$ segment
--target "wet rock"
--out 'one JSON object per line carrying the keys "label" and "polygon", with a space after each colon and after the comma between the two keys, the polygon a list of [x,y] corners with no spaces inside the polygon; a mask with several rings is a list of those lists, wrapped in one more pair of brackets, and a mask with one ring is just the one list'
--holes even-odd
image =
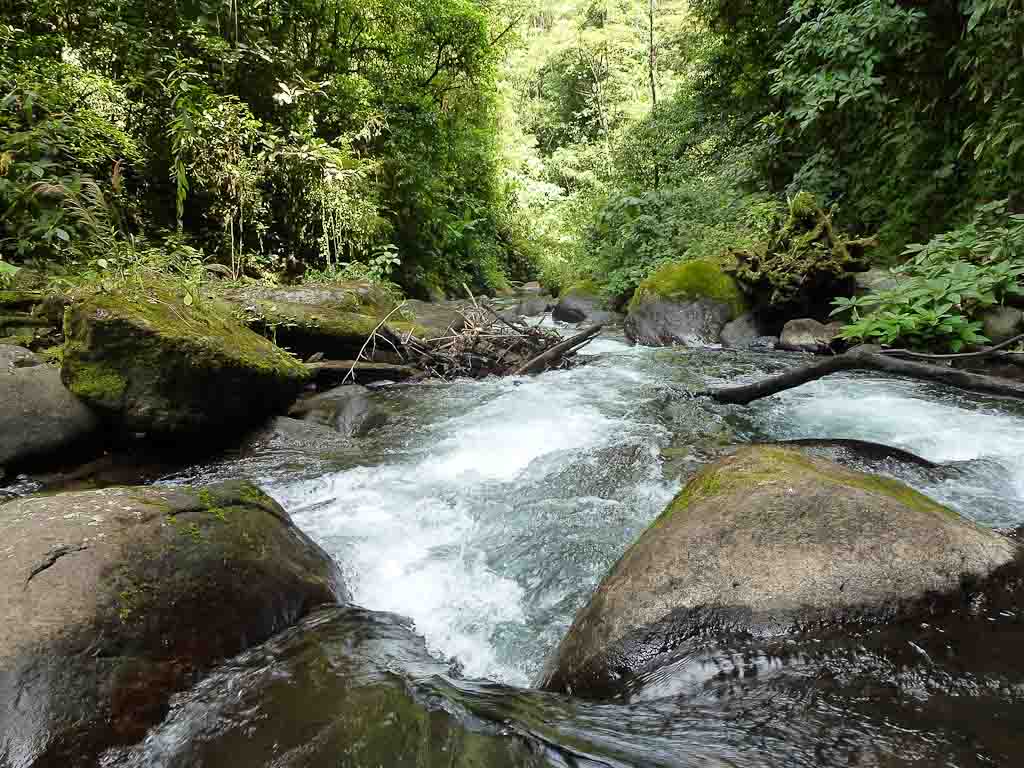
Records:
{"label": "wet rock", "polygon": [[612,313],[608,311],[604,299],[600,298],[598,287],[589,281],[575,284],[562,293],[557,304],[553,309],[552,316],[556,321],[568,323],[581,323],[594,324],[611,322],[615,317]]}
{"label": "wet rock", "polygon": [[401,617],[354,608],[332,608],[312,614],[297,627],[236,658],[178,700],[165,723],[136,748],[112,751],[105,759],[123,768],[148,768],[156,763],[166,768],[262,766],[293,768],[316,766],[444,766],[450,768],[526,768],[543,765],[525,741],[454,709],[449,711],[428,699],[430,680],[453,676],[454,669],[430,656],[423,641]]}
{"label": "wet rock", "polygon": [[762,340],[769,337],[764,333],[762,324],[754,313],[748,312],[725,324],[720,333],[721,342],[725,347],[740,349],[763,349],[765,345]]}
{"label": "wet rock", "polygon": [[298,403],[291,411],[291,415],[306,421],[329,427],[347,437],[361,437],[386,423],[388,419],[388,413],[376,404],[367,388],[357,385],[343,385]]}
{"label": "wet rock", "polygon": [[983,333],[994,344],[1000,344],[1024,332],[1024,311],[1015,308],[1002,306],[993,308],[985,312],[981,318],[983,325]]}
{"label": "wet rock", "polygon": [[124,488],[18,499],[0,506],[0,524],[4,531],[0,569],[0,598],[5,618],[0,630],[0,752],[9,766],[95,766],[97,753],[110,746],[137,742],[165,714],[171,693],[189,686],[214,664],[260,642],[291,625],[317,606],[347,600],[347,593],[336,565],[270,498],[248,483],[235,482],[204,488]]}
{"label": "wet rock", "polygon": [[100,293],[82,296],[66,312],[65,325],[66,340],[61,372],[64,383],[79,398],[102,413],[123,430],[163,436],[203,433],[206,437],[237,433],[290,405],[309,378],[309,371],[298,361],[266,339],[239,324],[228,307],[210,296],[187,307],[174,287],[154,282],[138,293]]}
{"label": "wet rock", "polygon": [[419,331],[419,336],[434,337],[446,336],[460,331],[465,327],[466,321],[462,314],[467,307],[467,302],[461,301],[429,302],[414,300],[406,301],[406,307]]}
{"label": "wet rock", "polygon": [[0,467],[47,455],[70,446],[82,443],[95,434],[100,422],[96,415],[82,402],[63,386],[59,369],[43,363],[42,359],[25,349],[0,345]]}
{"label": "wet rock", "polygon": [[784,327],[780,339],[779,348],[784,350],[814,353],[818,354],[828,352],[843,326],[842,322],[836,322],[826,325],[812,319],[805,318],[788,321]]}
{"label": "wet rock", "polygon": [[545,314],[557,304],[551,296],[534,296],[524,298],[517,304],[513,310],[514,315],[518,317],[533,317]]}
{"label": "wet rock", "polygon": [[579,614],[548,666],[543,683],[546,689],[597,698],[613,696],[630,677],[649,675],[670,657],[708,638],[794,636],[820,627],[870,625],[929,610],[929,596],[958,592],[963,581],[984,577],[1013,559],[1018,547],[1000,535],[980,527],[896,481],[859,473],[785,447],[747,447],[701,471],[607,575],[590,602]]}
{"label": "wet rock", "polygon": [[712,260],[697,260],[666,265],[640,285],[630,303],[625,328],[627,337],[634,342],[648,346],[706,346],[719,343],[724,326],[745,313],[745,300],[735,280],[724,272],[720,264]]}
{"label": "wet rock", "polygon": [[898,288],[901,277],[890,270],[881,268],[873,268],[865,272],[857,273],[854,277],[854,294],[860,296]]}

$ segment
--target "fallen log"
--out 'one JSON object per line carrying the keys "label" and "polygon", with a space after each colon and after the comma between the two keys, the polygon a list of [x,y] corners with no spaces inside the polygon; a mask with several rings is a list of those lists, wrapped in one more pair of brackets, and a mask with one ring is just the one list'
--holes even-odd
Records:
{"label": "fallen log", "polygon": [[714,389],[697,394],[725,403],[746,405],[756,400],[782,392],[842,371],[857,370],[871,370],[935,382],[977,393],[1015,398],[1024,398],[1024,383],[998,377],[975,374],[952,368],[900,359],[882,354],[875,348],[855,348],[849,352],[772,376],[750,384]]}
{"label": "fallen log", "polygon": [[556,363],[573,351],[591,341],[603,328],[603,324],[598,324],[554,346],[531,360],[513,372],[514,376],[520,376],[543,371],[550,365]]}

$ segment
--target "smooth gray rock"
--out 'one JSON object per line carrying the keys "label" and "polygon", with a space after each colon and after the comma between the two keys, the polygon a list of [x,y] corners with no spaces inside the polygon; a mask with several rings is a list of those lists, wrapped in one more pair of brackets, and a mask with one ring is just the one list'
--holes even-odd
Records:
{"label": "smooth gray rock", "polygon": [[854,277],[855,295],[860,296],[896,288],[900,284],[901,276],[888,269],[880,268],[873,268],[865,272],[856,273]]}
{"label": "smooth gray rock", "polygon": [[605,303],[600,297],[574,289],[559,297],[559,301],[553,310],[552,317],[557,321],[568,323],[585,323],[590,324],[607,323],[615,320],[615,315],[605,309]]}
{"label": "smooth gray rock", "polygon": [[18,347],[0,346],[0,466],[40,457],[87,439],[99,427],[99,419],[89,408],[63,386],[59,369],[45,364],[37,355]]}
{"label": "smooth gray rock", "polygon": [[533,317],[542,315],[554,307],[555,303],[553,297],[547,296],[524,297],[516,306],[512,311],[516,316],[523,317]]}
{"label": "smooth gray rock", "polygon": [[668,298],[650,297],[638,305],[631,307],[625,323],[625,333],[630,340],[642,345],[658,347],[679,345],[686,346],[709,346],[720,343],[723,329],[733,316],[734,310],[729,304],[705,298],[688,301],[678,301]]}
{"label": "smooth gray rock", "polygon": [[549,690],[596,698],[613,695],[625,679],[652,674],[670,656],[709,639],[729,636],[782,637],[813,628],[846,627],[862,622],[870,624],[931,611],[930,595],[959,594],[963,579],[983,578],[1013,559],[1018,547],[1005,537],[977,525],[897,481],[856,472],[790,448],[755,445],[711,465],[696,476],[605,577],[588,605],[578,615],[548,666],[543,684]]}
{"label": "smooth gray rock", "polygon": [[804,318],[788,321],[784,327],[780,339],[779,348],[788,351],[808,352],[817,354],[827,352],[843,326],[842,322],[834,322],[826,325],[810,318]]}
{"label": "smooth gray rock", "polygon": [[1000,344],[1024,332],[1024,311],[1011,307],[1002,306],[990,309],[982,315],[983,329],[984,335],[988,337],[993,344]]}
{"label": "smooth gray rock", "polygon": [[328,427],[347,437],[362,437],[387,422],[388,413],[377,405],[373,399],[370,390],[360,385],[343,385],[301,402],[292,408],[291,414],[303,420]]}
{"label": "smooth gray rock", "polygon": [[720,335],[721,342],[725,347],[741,349],[764,348],[759,344],[759,340],[765,338],[762,325],[754,313],[747,312],[726,324],[722,329]]}
{"label": "smooth gray rock", "polygon": [[321,605],[347,601],[348,594],[336,563],[291,521],[286,511],[249,483],[235,482],[198,489],[183,487],[119,488],[18,499],[0,506],[0,525],[4,532],[0,565],[0,605],[4,607],[0,635],[0,762],[6,766],[96,766],[98,753],[110,745],[136,742],[164,715],[170,695],[191,685],[213,664],[263,641]]}

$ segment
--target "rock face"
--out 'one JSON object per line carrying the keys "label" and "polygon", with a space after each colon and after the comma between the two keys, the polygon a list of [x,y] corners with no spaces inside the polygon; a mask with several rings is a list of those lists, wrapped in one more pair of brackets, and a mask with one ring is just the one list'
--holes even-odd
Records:
{"label": "rock face", "polygon": [[896,481],[859,473],[785,447],[747,447],[701,471],[613,568],[576,620],[550,663],[544,681],[545,689],[598,698],[611,694],[625,679],[650,672],[679,650],[707,636],[777,636],[845,622],[877,622],[922,610],[925,595],[958,591],[962,578],[983,577],[1013,559],[1017,547],[1004,537],[976,525]]}
{"label": "rock face", "polygon": [[[757,316],[751,312],[747,312],[726,324],[722,329],[720,336],[721,343],[726,347],[737,349],[763,349],[768,346],[764,340],[770,338],[763,332],[763,327]],[[774,348],[773,344],[768,348]]]}
{"label": "rock face", "polygon": [[552,317],[557,321],[568,323],[581,323],[585,322],[589,324],[606,323],[615,319],[615,315],[607,310],[604,300],[599,296],[597,287],[589,282],[583,282],[572,286],[562,293],[557,304],[553,310]]}
{"label": "rock face", "polygon": [[27,350],[18,347],[0,346],[0,467],[45,455],[85,440],[96,431],[100,421],[89,408],[63,386],[59,369],[45,364],[42,359]]}
{"label": "rock face", "polygon": [[388,413],[376,404],[367,388],[357,385],[343,385],[301,402],[292,409],[291,414],[304,420],[329,427],[347,437],[359,437],[364,436],[387,421]]}
{"label": "rock face", "polygon": [[84,297],[68,308],[65,317],[66,340],[61,372],[64,383],[76,396],[102,412],[124,430],[162,435],[191,434],[213,431],[239,432],[270,415],[286,410],[310,376],[305,367],[271,342],[239,324],[228,307],[210,297],[186,307],[180,297],[164,286],[152,285],[139,295],[99,294]]}
{"label": "rock face", "polygon": [[348,599],[340,574],[330,557],[292,524],[286,512],[258,489],[246,483],[232,483],[200,489],[178,488],[111,489],[16,500],[0,506],[0,523],[4,531],[0,569],[0,604],[5,608],[0,633],[0,752],[9,766],[93,766],[98,752],[112,745],[134,743],[165,714],[170,693],[188,686],[212,665],[288,627],[315,607]]}
{"label": "rock face", "polygon": [[982,317],[984,334],[994,344],[999,344],[1012,338],[1024,332],[1024,311],[1010,307],[996,307],[986,312]]}
{"label": "rock face", "polygon": [[784,327],[780,339],[779,348],[784,350],[816,353],[824,353],[828,351],[832,343],[838,336],[843,324],[836,322],[826,325],[812,319],[804,318],[789,321]]}
{"label": "rock face", "polygon": [[418,766],[436,768],[525,768],[550,764],[507,730],[503,735],[472,717],[450,713],[429,698],[429,677],[455,676],[450,666],[431,657],[423,641],[400,616],[354,608],[326,608],[304,619],[301,624],[236,659],[183,696],[152,738],[136,747],[111,754],[110,765],[225,768],[236,766],[310,766]]}
{"label": "rock face", "polygon": [[633,342],[648,346],[705,346],[719,343],[723,327],[746,312],[745,300],[736,281],[722,270],[721,265],[711,260],[696,260],[666,265],[639,286],[630,304],[625,326],[626,334]]}
{"label": "rock face", "polygon": [[[228,297],[244,317],[250,327],[275,339],[278,344],[289,349],[304,359],[320,352],[330,359],[354,359],[371,333],[396,307],[396,300],[380,288],[367,283],[339,282],[330,284],[309,284],[300,286],[247,288],[228,293]],[[413,323],[407,315],[398,312],[387,321],[389,326],[400,332],[413,331],[422,334],[422,330]],[[429,306],[425,301],[418,304]]]}

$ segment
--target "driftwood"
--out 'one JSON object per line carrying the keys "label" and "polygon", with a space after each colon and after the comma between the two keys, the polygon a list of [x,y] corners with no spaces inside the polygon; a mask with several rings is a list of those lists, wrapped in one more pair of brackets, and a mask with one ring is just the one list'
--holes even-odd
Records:
{"label": "driftwood", "polygon": [[817,380],[834,373],[851,370],[872,370],[935,382],[970,391],[1005,397],[1024,398],[1024,383],[996,377],[977,374],[942,366],[899,359],[881,353],[877,348],[860,347],[843,354],[832,357],[745,385],[713,389],[699,394],[721,402],[745,405],[762,398]]}
{"label": "driftwood", "polygon": [[397,307],[377,327],[364,344],[356,360],[347,362],[351,369],[346,379],[357,379],[360,366],[379,358],[379,347],[387,355],[400,360],[402,370],[415,369],[423,377],[449,381],[459,378],[481,378],[489,376],[523,375],[572,366],[576,352],[600,333],[601,325],[595,326],[569,339],[565,339],[553,329],[530,324],[522,320],[503,317],[470,295],[474,306],[459,312],[463,323],[458,327],[451,326],[438,336],[421,338],[409,333],[399,335],[386,324],[402,307]]}

